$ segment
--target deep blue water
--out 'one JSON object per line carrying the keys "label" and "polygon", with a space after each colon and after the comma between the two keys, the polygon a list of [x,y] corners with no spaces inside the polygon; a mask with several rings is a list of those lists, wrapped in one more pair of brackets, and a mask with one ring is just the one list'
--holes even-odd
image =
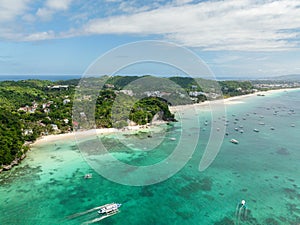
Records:
{"label": "deep blue water", "polygon": [[33,79],[46,80],[55,81],[62,80],[77,79],[81,78],[82,75],[0,75],[0,81],[12,80],[15,81],[24,80]]}

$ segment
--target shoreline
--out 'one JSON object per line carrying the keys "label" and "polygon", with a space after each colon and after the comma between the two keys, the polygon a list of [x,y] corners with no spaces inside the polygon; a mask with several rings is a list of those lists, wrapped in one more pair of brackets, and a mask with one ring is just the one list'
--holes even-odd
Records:
{"label": "shoreline", "polygon": [[[124,128],[120,129],[114,128],[101,128],[71,132],[69,133],[57,134],[53,134],[45,136],[40,137],[32,143],[29,144],[29,152],[32,147],[41,144],[49,143],[55,141],[60,141],[69,140],[71,137],[75,142],[79,138],[87,138],[87,137],[116,133],[122,133],[138,131],[148,130],[159,125],[169,123],[166,121],[157,121],[146,125],[142,125],[128,126]],[[300,88],[285,88],[281,89],[276,89],[264,91],[260,91],[249,94],[236,96],[223,99],[208,101],[203,102],[194,104],[173,106],[169,106],[170,113],[174,113],[195,107],[208,107],[212,104],[225,104],[223,105],[241,104],[245,103],[242,99],[250,98],[255,96],[260,97],[270,94],[285,92],[293,90],[300,90]],[[23,159],[27,157],[24,153],[20,159],[15,159],[11,164],[7,165],[3,165],[0,169],[0,173],[3,171],[8,171],[22,162]]]}
{"label": "shoreline", "polygon": [[152,123],[145,125],[134,125],[122,128],[123,129],[111,128],[101,128],[85,130],[59,134],[53,134],[39,137],[33,142],[28,142],[23,145],[25,145],[29,146],[29,148],[27,152],[22,155],[22,157],[14,159],[11,163],[11,164],[6,165],[2,165],[2,167],[0,167],[0,173],[4,171],[8,171],[10,170],[21,163],[26,157],[28,152],[31,151],[31,148],[36,146],[37,145],[45,144],[57,141],[64,141],[72,139],[73,141],[82,140],[85,138],[89,138],[95,136],[120,133],[125,134],[126,132],[128,133],[143,131],[147,132],[153,130],[153,129],[159,127],[156,125],[162,125],[168,123],[165,121],[156,121]]}
{"label": "shoreline", "polygon": [[263,97],[269,94],[273,94],[277,93],[290,91],[293,90],[300,90],[300,86],[299,88],[288,88],[276,89],[264,91],[260,91],[248,94],[230,97],[224,99],[220,99],[198,103],[185,105],[171,106],[169,108],[172,113],[183,110],[190,109],[193,107],[209,107],[211,103],[212,104],[221,104],[223,103],[226,107],[226,105],[241,104],[245,103],[245,102],[241,100],[254,97]]}
{"label": "shoreline", "polygon": [[[61,134],[54,134],[40,137],[34,142],[29,146],[34,146],[43,143],[54,141],[61,141],[73,138],[75,141],[78,137],[82,138],[89,137],[93,135],[102,135],[116,133],[121,133],[137,131],[141,131],[146,129],[150,129],[158,125],[167,123],[167,121],[156,121],[151,124],[143,125],[128,126],[124,128],[120,129],[114,128],[100,128],[73,132]],[[261,91],[249,94],[231,97],[224,99],[211,101],[207,101],[199,103],[186,105],[173,106],[169,106],[170,111],[173,113],[177,111],[184,110],[188,108],[202,106],[209,106],[213,102],[218,103],[222,103],[222,101],[225,105],[240,104],[246,103],[241,100],[255,96],[259,97],[263,96],[256,96],[260,94],[266,95],[283,92],[291,90],[300,90],[300,88],[285,88],[283,89],[277,89],[265,91]]]}
{"label": "shoreline", "polygon": [[79,140],[82,138],[87,138],[93,136],[122,133],[130,133],[138,131],[148,131],[152,130],[158,126],[164,124],[169,123],[166,121],[155,121],[150,124],[144,125],[134,125],[125,127],[121,129],[113,128],[103,128],[91,129],[87,130],[75,131],[68,133],[58,134],[54,134],[40,137],[34,142],[30,144],[30,147],[41,144],[54,141],[60,141],[69,140],[70,138],[74,140],[74,141]]}

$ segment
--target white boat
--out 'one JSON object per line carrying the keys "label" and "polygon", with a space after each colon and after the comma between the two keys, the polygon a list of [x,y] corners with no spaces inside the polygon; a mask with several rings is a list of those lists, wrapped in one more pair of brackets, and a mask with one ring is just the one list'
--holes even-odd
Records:
{"label": "white boat", "polygon": [[257,129],[252,130],[255,132],[259,132],[259,130]]}
{"label": "white boat", "polygon": [[231,139],[230,142],[236,144],[237,144],[239,143],[240,142],[235,139]]}
{"label": "white boat", "polygon": [[116,203],[111,203],[109,204],[108,204],[101,206],[98,212],[100,214],[108,214],[113,213],[119,210],[117,209],[122,206],[120,205],[122,204]]}
{"label": "white boat", "polygon": [[85,174],[84,178],[87,179],[88,179],[92,178],[92,174]]}

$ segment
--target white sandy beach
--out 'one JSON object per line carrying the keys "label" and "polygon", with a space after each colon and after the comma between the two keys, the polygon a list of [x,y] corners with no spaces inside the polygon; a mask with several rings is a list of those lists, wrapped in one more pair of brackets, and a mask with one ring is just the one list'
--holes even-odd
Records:
{"label": "white sandy beach", "polygon": [[80,138],[90,137],[92,136],[107,133],[105,134],[110,133],[117,132],[118,130],[114,128],[104,128],[102,129],[93,129],[89,130],[72,132],[68,133],[60,134],[55,134],[39,137],[32,145],[31,143],[32,146],[38,144],[48,143],[56,141],[69,140],[71,140],[70,139],[75,141]]}
{"label": "white sandy beach", "polygon": [[242,95],[228,98],[219,100],[211,101],[207,101],[200,103],[188,105],[173,106],[169,107],[171,112],[174,113],[179,111],[179,112],[183,110],[200,107],[203,109],[209,109],[210,105],[214,104],[216,105],[220,105],[225,104],[223,105],[241,104],[246,103],[242,100],[244,100],[251,97],[256,97],[260,98],[262,97],[257,95],[265,95],[265,96],[277,93],[290,91],[293,90],[300,90],[300,88],[296,88],[290,89],[292,88],[287,88],[285,89],[280,89],[265,91],[261,91],[245,95]]}
{"label": "white sandy beach", "polygon": [[45,143],[49,143],[57,141],[70,140],[74,140],[74,141],[90,137],[114,133],[121,133],[137,131],[146,131],[154,128],[158,125],[167,123],[163,121],[157,121],[153,123],[151,124],[153,125],[141,125],[129,126],[122,129],[110,128],[103,128],[93,129],[81,131],[77,131],[68,133],[60,134],[54,134],[40,137],[33,143],[30,145],[32,146]]}
{"label": "white sandy beach", "polygon": [[[84,138],[103,134],[107,134],[111,133],[136,131],[151,128],[148,126],[129,126],[123,129],[109,128],[94,129],[83,131],[78,131],[70,133],[52,135],[44,136],[35,141],[32,145],[47,143],[55,141],[60,141],[73,139],[75,141],[81,138]],[[278,90],[273,90],[257,92],[250,94],[239,96],[229,98],[220,100],[212,101],[211,102],[207,101],[206,102],[189,105],[173,106],[170,107],[170,111],[173,113],[195,107],[203,107],[209,109],[210,104],[222,104],[226,105],[235,104],[240,104],[244,103],[244,99],[252,97],[256,97],[261,98],[261,97],[256,95],[262,94],[266,96],[271,94],[293,90],[297,89],[276,89]],[[162,122],[158,121],[152,124],[154,126]],[[297,90],[300,90],[298,87]]]}

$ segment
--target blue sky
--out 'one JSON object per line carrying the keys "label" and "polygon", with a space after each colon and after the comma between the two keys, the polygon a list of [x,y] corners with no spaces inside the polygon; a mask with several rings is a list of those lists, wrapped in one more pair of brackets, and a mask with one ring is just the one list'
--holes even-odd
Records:
{"label": "blue sky", "polygon": [[[155,40],[171,42],[189,49],[196,53],[209,67],[218,76],[255,76],[259,77],[289,74],[300,74],[300,0],[262,0],[258,1],[244,0],[203,1],[183,0],[148,0],[144,1],[132,0],[125,1],[117,0],[12,0],[0,0],[0,75],[28,74],[67,75],[82,74],[93,61],[101,55],[115,47],[136,41],[149,40]],[[140,67],[140,73],[146,74],[150,72],[146,67]]]}

